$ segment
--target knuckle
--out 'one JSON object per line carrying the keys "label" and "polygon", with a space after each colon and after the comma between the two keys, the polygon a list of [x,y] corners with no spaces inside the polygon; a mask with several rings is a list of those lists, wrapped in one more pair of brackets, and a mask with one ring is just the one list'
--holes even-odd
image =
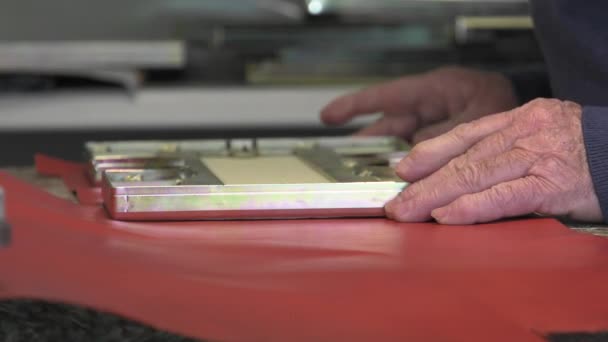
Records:
{"label": "knuckle", "polygon": [[474,190],[479,187],[482,181],[482,167],[480,163],[476,165],[472,165],[462,168],[456,177],[456,182],[463,188],[467,190]]}
{"label": "knuckle", "polygon": [[457,212],[458,210],[459,215],[468,218],[477,216],[479,209],[476,203],[475,199],[475,195],[467,194],[460,197],[455,203],[455,208]]}
{"label": "knuckle", "polygon": [[562,111],[563,102],[559,100],[553,99],[536,99],[531,102],[528,109],[528,114],[539,121],[544,121],[553,119],[556,113],[558,113]]}
{"label": "knuckle", "polygon": [[564,112],[563,105],[561,101],[553,99],[538,99],[533,101],[523,108],[523,120],[519,120],[518,126],[522,132],[533,133],[555,124],[557,118],[555,118]]}
{"label": "knuckle", "polygon": [[552,112],[550,111],[545,107],[538,107],[540,108],[536,108],[529,114],[531,115],[534,122],[543,123],[547,122],[547,121],[551,120],[552,116]]}
{"label": "knuckle", "polygon": [[536,176],[546,177],[548,176],[555,175],[559,174],[562,168],[563,168],[562,164],[558,158],[552,157],[547,157],[540,160],[531,168],[530,173]]}
{"label": "knuckle", "polygon": [[563,193],[578,187],[579,185],[579,179],[576,172],[572,172],[568,166],[564,161],[557,157],[552,156],[539,160],[530,170],[530,175],[537,179],[536,183],[530,185],[546,194],[558,194]]}
{"label": "knuckle", "polygon": [[446,165],[446,171],[447,169],[449,173],[456,173],[463,169],[466,166],[467,162],[465,158],[466,154],[457,158],[455,158],[449,161]]}
{"label": "knuckle", "polygon": [[539,156],[543,154],[545,150],[546,141],[538,141],[537,137],[532,136],[532,134],[523,134],[520,138],[516,139],[511,147],[510,153],[517,156],[524,156],[528,155],[533,156]]}
{"label": "knuckle", "polygon": [[499,148],[499,150],[505,150],[512,142],[517,136],[515,132],[498,131],[494,136],[494,141],[492,141],[492,145],[493,145]]}
{"label": "knuckle", "polygon": [[488,138],[481,141],[472,146],[468,151],[473,155],[485,154],[485,152],[492,151],[506,151],[511,145],[515,139],[512,133],[508,133],[504,131],[499,131],[494,134]]}
{"label": "knuckle", "polygon": [[537,156],[533,153],[524,148],[520,140],[517,140],[514,144],[509,153],[513,163],[520,162],[524,162],[528,163],[532,165],[537,160]]}
{"label": "knuckle", "polygon": [[[496,150],[500,151],[504,149],[508,144],[509,139],[504,131],[499,131],[491,136],[488,142],[491,144],[478,144],[474,147],[481,148],[485,148],[483,149],[490,147]],[[489,145],[491,146],[486,146]]]}
{"label": "knuckle", "polygon": [[537,98],[530,101],[527,106],[532,107],[537,107],[542,105],[547,99],[545,98]]}
{"label": "knuckle", "polygon": [[562,165],[561,161],[557,158],[553,157],[549,157],[541,160],[539,164],[540,167],[550,173],[559,172],[562,167]]}
{"label": "knuckle", "polygon": [[556,99],[548,98],[536,98],[528,103],[528,106],[535,108],[550,106],[561,103],[562,101]]}
{"label": "knuckle", "polygon": [[463,123],[458,125],[452,129],[451,134],[452,138],[453,138],[458,141],[466,141],[469,135],[473,128],[471,123]]}
{"label": "knuckle", "polygon": [[541,177],[533,176],[529,176],[524,178],[525,198],[525,202],[531,206],[530,210],[538,210],[538,208],[548,203],[549,199],[553,197],[561,191],[552,184]]}
{"label": "knuckle", "polygon": [[492,207],[498,209],[506,207],[510,207],[514,204],[516,204],[516,201],[520,200],[516,195],[516,190],[513,185],[508,183],[504,183],[501,187],[497,186],[492,187],[488,193],[486,200],[490,203]]}
{"label": "knuckle", "polygon": [[575,117],[578,117],[579,120],[576,122],[580,123],[580,118],[582,115],[582,106],[577,103],[570,101],[565,101],[562,103],[563,109],[564,111],[569,114],[574,114]]}

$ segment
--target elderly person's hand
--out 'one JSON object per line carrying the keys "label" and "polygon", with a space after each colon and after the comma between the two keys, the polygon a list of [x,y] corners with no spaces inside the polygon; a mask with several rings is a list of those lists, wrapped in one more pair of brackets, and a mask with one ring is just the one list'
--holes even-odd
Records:
{"label": "elderly person's hand", "polygon": [[407,77],[388,83],[372,87],[353,94],[344,96],[330,103],[322,112],[321,117],[326,124],[343,124],[357,116],[366,114],[383,113],[383,117],[377,122],[359,132],[362,135],[395,135],[414,142],[419,142],[439,135],[448,131],[457,125],[477,119],[485,115],[497,113],[515,108],[518,104],[511,82],[500,74],[472,70],[454,67],[446,67],[422,75]]}
{"label": "elderly person's hand", "polygon": [[567,216],[573,219],[589,221],[601,221],[602,215],[589,172],[581,125],[581,108],[578,104],[546,99],[538,99],[514,110],[485,117],[476,121],[460,125],[445,134],[417,145],[397,167],[397,173],[405,180],[414,183],[407,187],[404,192],[386,206],[386,215],[399,221],[417,222],[435,218],[438,222],[448,224],[470,224],[533,213],[546,215]]}

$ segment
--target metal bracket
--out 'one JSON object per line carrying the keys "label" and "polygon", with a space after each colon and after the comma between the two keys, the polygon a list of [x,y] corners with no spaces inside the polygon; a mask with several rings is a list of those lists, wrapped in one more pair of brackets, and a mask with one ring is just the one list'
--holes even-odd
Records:
{"label": "metal bracket", "polygon": [[230,140],[230,139],[226,141],[226,148],[228,152],[228,155],[235,157],[254,157],[259,155],[258,139],[242,139]]}

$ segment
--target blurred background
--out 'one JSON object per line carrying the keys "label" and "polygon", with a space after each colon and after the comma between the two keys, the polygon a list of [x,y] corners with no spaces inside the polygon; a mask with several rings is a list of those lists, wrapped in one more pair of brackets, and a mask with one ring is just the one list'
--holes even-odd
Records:
{"label": "blurred background", "polygon": [[329,101],[339,95],[368,85],[448,64],[456,64],[500,71],[542,68],[543,61],[533,34],[527,1],[520,0],[198,0],[0,0],[0,161],[2,165],[30,165],[35,151],[70,159],[81,159],[83,141],[91,140],[219,138],[225,137],[331,135],[346,134],[375,118],[363,118],[341,128],[326,128],[318,120],[319,110]]}

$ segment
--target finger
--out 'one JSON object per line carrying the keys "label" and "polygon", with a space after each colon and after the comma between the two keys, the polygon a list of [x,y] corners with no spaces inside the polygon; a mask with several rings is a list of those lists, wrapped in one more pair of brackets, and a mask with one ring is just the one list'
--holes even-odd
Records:
{"label": "finger", "polygon": [[516,141],[521,138],[520,134],[515,127],[508,127],[505,129],[494,133],[484,138],[467,150],[465,154],[460,156],[453,160],[454,164],[458,166],[488,158],[511,150]]}
{"label": "finger", "polygon": [[415,146],[405,159],[401,161],[396,170],[398,175],[405,180],[411,182],[418,180],[434,172],[446,164],[451,160],[460,155],[487,136],[493,133],[509,126],[513,120],[513,112],[506,112],[499,114],[491,115],[469,123],[459,125],[447,133],[430,140],[425,141]]}
{"label": "finger", "polygon": [[[521,138],[520,133],[517,128],[511,126],[501,130],[500,130],[484,138],[470,148],[463,154],[453,159],[441,169],[452,170],[456,170],[461,169],[472,163],[497,156],[510,151],[517,140]],[[523,151],[512,151],[511,154],[520,154],[516,158],[523,159],[534,157],[525,153],[520,153]],[[414,181],[429,176],[425,174],[419,174],[417,179],[411,180]]]}
{"label": "finger", "polygon": [[392,124],[383,117],[371,125],[360,130],[353,135],[357,136],[388,136],[391,129],[390,124]]}
{"label": "finger", "polygon": [[540,180],[534,176],[529,176],[508,182],[502,183],[482,192],[463,196],[447,206],[433,211],[432,216],[439,222],[443,224],[450,224],[459,225],[480,223],[494,221],[503,218],[519,216],[536,212],[541,205],[545,196],[545,192]]}
{"label": "finger", "polygon": [[414,116],[406,116],[404,117],[383,117],[373,124],[355,133],[356,136],[395,136],[408,139],[416,129],[418,124],[418,119]]}
{"label": "finger", "polygon": [[423,141],[431,139],[436,137],[449,131],[455,127],[459,123],[454,120],[447,120],[439,123],[433,124],[424,128],[420,130],[414,134],[413,139],[413,143],[417,144]]}
{"label": "finger", "polygon": [[414,76],[375,86],[350,94],[341,97],[333,101],[324,108],[321,112],[321,120],[327,124],[337,125],[346,123],[355,117],[363,114],[388,113],[407,115],[413,111],[413,107],[421,98],[425,96],[424,88],[428,88],[424,84],[420,76]]}
{"label": "finger", "polygon": [[535,161],[535,157],[530,156],[519,150],[513,150],[492,158],[486,159],[468,164],[461,168],[454,168],[452,162],[427,178],[412,184],[405,189],[394,202],[390,202],[386,208],[387,215],[395,220],[409,222],[417,222],[430,220],[432,211],[445,206],[466,194],[477,193],[489,189],[494,185],[524,177]]}

